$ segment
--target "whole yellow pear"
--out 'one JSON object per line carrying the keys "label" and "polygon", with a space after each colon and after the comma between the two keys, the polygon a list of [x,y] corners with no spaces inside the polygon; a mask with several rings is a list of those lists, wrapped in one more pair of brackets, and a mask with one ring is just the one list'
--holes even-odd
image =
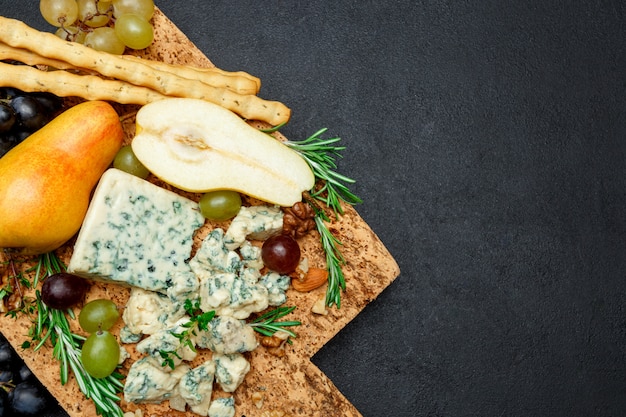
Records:
{"label": "whole yellow pear", "polygon": [[88,207],[92,190],[121,147],[124,133],[118,114],[109,103],[101,101],[86,101],[66,110],[41,129],[33,134],[0,158],[0,248],[9,248],[16,253],[31,255],[45,253],[58,248],[70,239],[80,228]]}

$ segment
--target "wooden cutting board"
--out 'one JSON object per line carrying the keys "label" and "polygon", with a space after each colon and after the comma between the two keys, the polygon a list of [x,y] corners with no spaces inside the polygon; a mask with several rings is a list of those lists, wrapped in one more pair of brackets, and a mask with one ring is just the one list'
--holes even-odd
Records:
{"label": "wooden cutting board", "polygon": [[[341,416],[355,417],[362,415],[338,390],[328,378],[310,361],[311,357],[387,287],[399,274],[398,265],[376,235],[352,207],[345,207],[345,215],[329,227],[342,243],[342,252],[347,262],[343,268],[348,288],[343,294],[341,308],[328,308],[326,315],[313,314],[310,307],[325,295],[325,286],[304,294],[289,289],[287,304],[299,307],[287,319],[301,321],[302,325],[297,328],[298,337],[285,349],[284,356],[278,356],[261,347],[247,355],[252,367],[243,383],[234,394],[236,402],[236,416],[261,417],[299,416],[316,417]],[[23,350],[20,346],[28,337],[28,331],[32,323],[31,318],[21,315],[16,318],[0,316],[0,328],[30,368],[72,417],[96,417],[94,405],[83,397],[73,377],[64,387],[59,383],[59,363],[52,357],[51,347],[47,346],[34,353],[32,349]],[[137,55],[174,64],[187,64],[199,67],[212,67],[213,63],[158,9],[154,15],[155,40],[152,46]],[[85,302],[97,298],[110,298],[123,307],[128,297],[128,289],[113,285],[93,284]],[[311,266],[325,267],[324,259],[317,233],[313,232],[300,241],[304,256],[308,258]],[[155,405],[134,405],[121,402],[125,412],[141,408],[145,416],[176,416],[193,415],[170,410],[167,403]],[[122,117],[128,144],[134,135],[134,116],[137,106],[115,106]],[[67,264],[71,254],[73,241],[56,251]],[[201,236],[216,225],[207,224],[199,233],[194,246],[199,244]],[[76,322],[71,324],[75,332],[82,333]],[[131,358],[138,358],[134,348],[130,345]],[[180,193],[197,201],[197,195]],[[153,183],[172,189],[152,178]],[[223,395],[216,386],[214,395]],[[0,260],[6,261],[6,256],[0,252]],[[120,322],[113,330],[118,331],[121,326]],[[33,259],[24,259],[26,265]]]}

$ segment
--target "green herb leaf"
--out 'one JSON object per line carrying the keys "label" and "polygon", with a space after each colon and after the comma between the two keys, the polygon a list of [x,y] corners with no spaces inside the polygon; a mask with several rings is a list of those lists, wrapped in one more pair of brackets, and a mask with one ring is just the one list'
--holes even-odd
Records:
{"label": "green herb leaf", "polygon": [[301,325],[301,321],[276,321],[279,319],[294,311],[296,307],[292,306],[293,307],[279,307],[273,310],[267,312],[251,321],[249,324],[255,331],[266,336],[272,336],[278,331],[287,333],[291,337],[297,337],[296,333],[286,328],[289,327]]}
{"label": "green herb leaf", "polygon": [[[186,346],[195,352],[196,348],[192,340],[192,336],[196,335],[196,329],[204,331],[208,330],[208,325],[215,316],[215,311],[203,312],[200,307],[200,299],[193,301],[187,298],[184,303],[185,311],[189,314],[190,318],[188,322],[181,325],[186,329],[179,333],[170,333],[180,341],[180,347]],[[179,354],[175,351],[165,351],[161,350],[159,353],[164,360],[161,364],[163,366],[168,366],[172,369],[175,369],[175,363],[174,358],[181,358]]]}
{"label": "green herb leaf", "polygon": [[328,219],[325,215],[318,212],[315,218],[316,227],[320,235],[321,243],[325,253],[328,272],[328,283],[326,295],[326,305],[331,306],[335,303],[339,309],[341,305],[341,294],[346,288],[345,278],[343,272],[342,267],[345,263],[345,259],[339,249],[342,244],[331,232],[326,223]]}
{"label": "green herb leaf", "polygon": [[363,201],[351,191],[349,190],[348,185],[354,183],[354,180],[337,172],[336,158],[342,158],[341,153],[346,147],[336,145],[341,139],[337,137],[325,139],[321,137],[328,129],[324,128],[318,131],[307,139],[300,141],[285,141],[285,145],[297,152],[310,166],[317,180],[321,180],[321,187],[310,191],[310,196],[322,202],[334,211],[336,218],[339,214],[343,214],[342,201],[351,205],[359,204]]}

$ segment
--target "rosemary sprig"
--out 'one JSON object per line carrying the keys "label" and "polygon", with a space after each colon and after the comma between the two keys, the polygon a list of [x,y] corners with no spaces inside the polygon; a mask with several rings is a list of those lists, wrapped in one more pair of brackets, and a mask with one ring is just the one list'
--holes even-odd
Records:
{"label": "rosemary sprig", "polygon": [[[339,137],[325,139],[321,136],[328,130],[324,127],[303,141],[284,141],[286,145],[298,153],[309,165],[313,172],[319,186],[308,193],[313,200],[307,200],[316,212],[315,221],[320,236],[322,247],[325,253],[329,275],[326,296],[326,305],[331,307],[334,303],[339,309],[341,304],[341,294],[346,288],[345,278],[342,270],[345,260],[339,249],[342,244],[331,232],[326,223],[331,221],[328,215],[314,203],[313,199],[320,201],[333,211],[335,219],[344,214],[341,202],[351,205],[360,204],[363,200],[349,190],[348,185],[353,184],[354,180],[337,172],[336,158],[341,158],[345,146],[338,146]],[[278,126],[270,130],[265,130],[268,134],[276,131],[282,126]]]}
{"label": "rosemary sprig", "polygon": [[278,332],[282,332],[286,333],[291,337],[297,337],[296,333],[286,327],[289,327],[301,325],[301,321],[276,321],[295,310],[295,306],[291,307],[278,307],[275,309],[267,312],[248,323],[254,330],[263,335],[267,336],[271,336]]}
{"label": "rosemary sprig", "polygon": [[[300,154],[307,162],[313,171],[317,180],[321,180],[321,187],[311,190],[309,194],[312,198],[321,201],[329,208],[333,210],[336,219],[344,213],[341,205],[342,201],[350,205],[360,204],[362,200],[349,190],[347,184],[354,184],[354,180],[336,172],[337,166],[334,158],[342,157],[341,152],[346,148],[335,144],[341,140],[337,137],[326,139],[322,139],[321,135],[327,131],[324,127],[305,140],[298,142],[287,141],[286,144]],[[316,226],[325,255],[329,275],[325,301],[327,306],[336,305],[339,309],[341,305],[341,293],[346,290],[346,285],[342,267],[346,262],[339,248],[342,244],[331,232],[327,225],[330,219],[326,213],[309,200],[309,204],[313,207],[316,213],[315,220]]]}
{"label": "rosemary sprig", "polygon": [[[181,325],[186,329],[179,333],[171,333],[180,341],[180,345],[189,347],[192,351],[196,352],[195,346],[191,338],[196,335],[196,329],[207,331],[209,322],[215,317],[215,311],[203,312],[200,307],[200,300],[196,299],[194,303],[190,299],[186,299],[184,303],[184,309],[190,317],[190,320]],[[181,359],[180,355],[175,351],[168,351],[162,350],[158,352],[163,360],[161,366],[168,366],[172,369],[175,369],[175,358]]]}
{"label": "rosemary sprig", "polygon": [[[118,403],[121,399],[117,396],[123,390],[122,375],[115,373],[105,378],[94,378],[85,371],[81,361],[81,345],[85,338],[71,331],[67,315],[74,319],[71,309],[66,312],[50,308],[42,302],[40,292],[36,291],[37,318],[31,331],[32,341],[36,343],[34,347],[35,352],[39,349],[48,341],[52,344],[54,357],[60,362],[60,378],[62,385],[66,384],[71,370],[82,393],[94,402],[97,413],[105,417],[123,417],[123,412]],[[38,282],[55,273],[61,272],[66,268],[53,252],[40,256],[35,271],[34,282]],[[26,342],[21,346],[25,348],[30,346],[30,342]]]}
{"label": "rosemary sprig", "polygon": [[325,301],[327,306],[332,306],[334,303],[339,309],[341,306],[341,294],[346,288],[346,283],[342,268],[345,263],[345,259],[338,247],[343,244],[331,232],[326,223],[330,220],[326,214],[317,207],[315,219],[316,227],[320,235],[321,244],[325,254],[328,273],[328,282]]}
{"label": "rosemary sprig", "polygon": [[[336,172],[337,166],[335,159],[342,157],[341,153],[346,147],[335,145],[340,141],[339,137],[324,139],[320,137],[328,130],[325,128],[318,131],[307,139],[297,142],[287,141],[285,144],[300,154],[308,163],[321,186],[310,191],[311,197],[322,202],[333,211],[336,219],[344,213],[341,202],[353,205],[361,203],[361,199],[348,189],[348,184],[354,184],[354,180]],[[339,309],[341,305],[341,294],[346,288],[345,278],[342,270],[345,260],[339,249],[342,244],[331,232],[326,223],[331,221],[326,213],[309,200],[309,204],[313,207],[316,213],[315,221],[327,262],[328,282],[325,301],[327,306],[336,305]]]}
{"label": "rosemary sprig", "polygon": [[339,137],[324,139],[321,136],[328,130],[324,127],[308,138],[301,141],[284,141],[285,145],[297,152],[310,166],[317,180],[321,180],[321,186],[310,191],[311,197],[321,201],[328,207],[334,211],[336,218],[339,214],[343,214],[342,201],[348,204],[353,205],[363,202],[360,198],[350,191],[347,184],[352,184],[356,181],[335,171],[337,170],[337,165],[335,160],[342,157],[341,151],[346,148],[335,144],[341,140]]}

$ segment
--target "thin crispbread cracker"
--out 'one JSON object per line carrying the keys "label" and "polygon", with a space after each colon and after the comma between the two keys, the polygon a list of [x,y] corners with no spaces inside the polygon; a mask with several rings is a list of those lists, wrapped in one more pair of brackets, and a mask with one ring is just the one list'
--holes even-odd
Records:
{"label": "thin crispbread cracker", "polygon": [[[310,361],[311,357],[387,287],[399,274],[399,266],[375,234],[352,207],[345,207],[345,214],[329,227],[342,244],[341,250],[347,262],[343,269],[348,289],[342,294],[341,308],[327,308],[327,315],[313,314],[310,309],[325,293],[325,285],[305,294],[289,289],[287,305],[296,305],[297,309],[287,318],[303,322],[296,330],[299,336],[284,348],[284,356],[277,356],[262,346],[246,355],[252,367],[243,384],[234,392],[236,416],[253,417],[276,411],[275,415],[317,417],[336,416],[357,417],[362,415],[338,390],[328,378]],[[97,415],[93,403],[83,397],[72,375],[67,385],[61,385],[59,377],[59,363],[52,355],[49,343],[37,351],[21,348],[22,343],[27,340],[32,318],[19,314],[17,318],[0,316],[0,329],[34,373],[55,397],[71,417],[93,417]],[[167,17],[157,9],[154,16],[155,38],[153,45],[136,55],[168,63],[208,67],[214,66]],[[129,290],[112,284],[94,283],[84,301],[100,298],[111,299],[123,308],[129,295]],[[311,266],[326,267],[317,232],[311,232],[299,241],[304,255]],[[126,411],[142,410],[144,416],[180,417],[194,414],[170,410],[167,402],[160,404],[127,404],[122,400],[122,408]],[[115,105],[122,118],[128,144],[134,135],[134,116],[138,107]],[[73,240],[55,252],[67,263],[71,255]],[[126,373],[132,359],[138,357],[133,345],[125,345],[132,357],[126,361],[122,373]],[[202,238],[213,225],[209,223],[198,232],[195,242],[196,249]],[[18,266],[24,267],[34,262],[34,258],[18,258]],[[76,333],[85,334],[73,320],[70,324]],[[210,357],[210,353],[200,351],[198,361]],[[123,324],[120,320],[112,330],[116,335]],[[215,385],[214,396],[226,395]],[[184,196],[197,200],[198,195],[180,192]],[[152,181],[166,188],[173,189],[151,177]],[[5,261],[6,256],[0,251],[0,260]],[[75,309],[77,315],[82,304]]]}

